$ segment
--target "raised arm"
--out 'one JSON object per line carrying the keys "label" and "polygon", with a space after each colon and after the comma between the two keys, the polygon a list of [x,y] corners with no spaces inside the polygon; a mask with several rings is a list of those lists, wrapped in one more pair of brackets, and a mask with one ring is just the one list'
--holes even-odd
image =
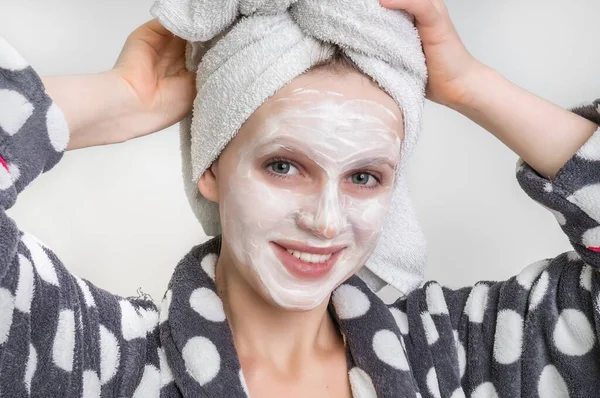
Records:
{"label": "raised arm", "polygon": [[156,131],[173,123],[190,110],[194,90],[192,77],[183,70],[183,42],[168,34],[153,21],[137,30],[129,39],[114,70],[102,74],[41,79],[16,50],[0,37],[0,397],[40,396],[49,397],[69,396],[144,397],[144,388],[137,385],[158,373],[160,352],[156,329],[159,317],[153,303],[140,299],[125,299],[111,294],[71,274],[48,247],[29,234],[22,232],[6,212],[29,183],[59,162],[65,149],[118,142]]}
{"label": "raised arm", "polygon": [[553,179],[558,171],[592,135],[598,129],[598,125],[575,113],[567,111],[522,89],[476,59],[470,54],[462,42],[452,22],[443,0],[379,0],[383,6],[407,11],[416,16],[416,25],[421,37],[428,68],[427,98],[458,111],[486,129],[510,148],[541,175]]}
{"label": "raised arm", "polygon": [[[544,177],[526,163],[520,162],[517,168],[517,179],[528,195],[551,211],[576,250],[531,264],[515,277],[503,282],[478,282],[474,287],[457,290],[447,289],[435,282],[430,282],[393,306],[411,363],[415,364],[413,371],[424,397],[448,396],[495,397],[595,397],[600,389],[600,191],[600,131],[595,133],[557,173],[553,181]],[[575,113],[586,117],[593,123],[600,123],[599,100],[587,106],[575,109]]]}

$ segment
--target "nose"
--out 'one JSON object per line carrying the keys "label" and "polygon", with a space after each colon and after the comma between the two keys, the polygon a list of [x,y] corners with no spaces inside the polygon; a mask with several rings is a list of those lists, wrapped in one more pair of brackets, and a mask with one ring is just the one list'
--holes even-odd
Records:
{"label": "nose", "polygon": [[330,182],[324,189],[316,203],[309,204],[310,210],[301,212],[298,216],[297,221],[298,225],[302,228],[321,238],[328,239],[336,238],[347,225],[347,221],[342,209],[340,193],[336,183]]}

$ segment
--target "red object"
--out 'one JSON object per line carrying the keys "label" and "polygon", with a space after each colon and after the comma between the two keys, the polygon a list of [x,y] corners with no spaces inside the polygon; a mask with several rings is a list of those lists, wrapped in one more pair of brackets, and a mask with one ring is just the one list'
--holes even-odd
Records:
{"label": "red object", "polygon": [[589,250],[600,253],[600,247],[588,247]]}
{"label": "red object", "polygon": [[290,273],[302,279],[314,280],[324,276],[331,270],[338,259],[341,252],[340,250],[332,254],[332,255],[328,260],[323,263],[311,263],[303,261],[295,257],[287,251],[287,249],[280,245],[270,241],[273,250],[278,258]]}
{"label": "red object", "polygon": [[2,165],[8,172],[8,166],[4,159],[0,156],[0,165]]}

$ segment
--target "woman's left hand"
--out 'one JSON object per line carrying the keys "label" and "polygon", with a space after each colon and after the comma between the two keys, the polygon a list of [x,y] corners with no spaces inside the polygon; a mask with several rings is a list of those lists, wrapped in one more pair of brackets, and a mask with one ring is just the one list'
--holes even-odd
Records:
{"label": "woman's left hand", "polygon": [[427,62],[428,74],[428,82],[426,90],[426,97],[435,102],[448,106],[464,101],[464,97],[467,93],[469,82],[469,77],[480,70],[483,65],[472,56],[465,47],[456,30],[443,0],[380,0],[380,4],[386,8],[404,10],[416,17],[415,25],[419,32]]}

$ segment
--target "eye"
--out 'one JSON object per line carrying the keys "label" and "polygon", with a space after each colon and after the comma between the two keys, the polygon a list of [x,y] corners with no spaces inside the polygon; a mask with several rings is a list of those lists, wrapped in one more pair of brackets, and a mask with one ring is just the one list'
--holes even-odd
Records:
{"label": "eye", "polygon": [[285,161],[273,161],[266,166],[273,172],[277,174],[284,175],[294,175],[299,173],[298,169],[293,165],[289,162]]}
{"label": "eye", "polygon": [[378,179],[374,176],[372,174],[363,172],[359,172],[359,173],[352,174],[351,179],[352,183],[357,185],[361,185],[367,187],[373,187],[379,183]]}

